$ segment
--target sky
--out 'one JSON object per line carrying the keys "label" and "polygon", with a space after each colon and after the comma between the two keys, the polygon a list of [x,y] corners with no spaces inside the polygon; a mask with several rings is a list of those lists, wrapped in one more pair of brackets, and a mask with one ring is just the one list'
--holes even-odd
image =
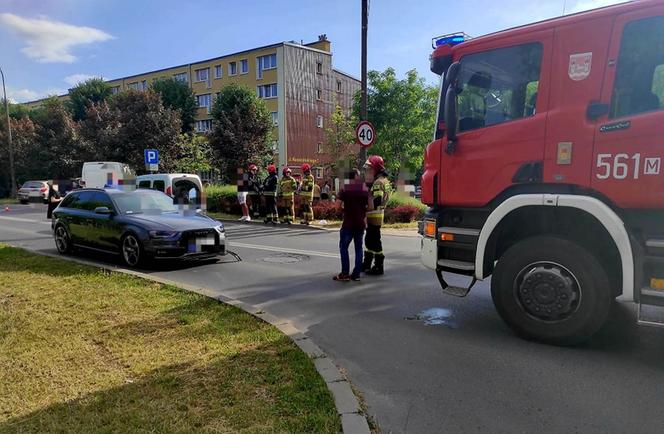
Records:
{"label": "sky", "polygon": [[[360,78],[361,0],[246,0],[240,1],[210,0],[0,0],[0,67],[4,71],[9,100],[17,102],[25,102],[53,94],[62,94],[78,82],[92,76],[112,79],[206,59],[284,41],[314,42],[323,33],[332,43],[333,67]],[[561,15],[564,9],[566,14],[621,2],[617,0],[409,0],[369,0],[368,67],[379,71],[393,66],[399,76],[414,68],[431,83],[437,82],[428,65],[432,37],[459,31],[476,36]]]}

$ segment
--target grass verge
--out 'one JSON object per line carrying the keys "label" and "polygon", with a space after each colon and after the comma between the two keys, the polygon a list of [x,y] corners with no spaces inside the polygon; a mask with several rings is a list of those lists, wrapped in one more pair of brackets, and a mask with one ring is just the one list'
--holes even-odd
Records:
{"label": "grass verge", "polygon": [[19,200],[17,199],[6,198],[2,198],[1,200],[0,198],[0,205],[6,205],[19,204]]}
{"label": "grass verge", "polygon": [[0,417],[0,432],[64,432],[79,433],[104,432],[339,432],[340,424],[331,395],[308,357],[275,328],[235,308],[196,294],[122,274],[111,273],[53,258],[44,257],[0,244]]}

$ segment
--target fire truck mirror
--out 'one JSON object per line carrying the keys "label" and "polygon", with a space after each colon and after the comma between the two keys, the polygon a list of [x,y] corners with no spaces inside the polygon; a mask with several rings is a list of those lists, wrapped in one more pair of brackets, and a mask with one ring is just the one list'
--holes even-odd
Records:
{"label": "fire truck mirror", "polygon": [[456,109],[456,98],[457,94],[456,90],[456,86],[454,82],[450,82],[445,95],[445,100],[444,117],[448,142],[448,153],[454,149],[450,149],[449,144],[454,144],[456,141],[457,124],[458,125]]}

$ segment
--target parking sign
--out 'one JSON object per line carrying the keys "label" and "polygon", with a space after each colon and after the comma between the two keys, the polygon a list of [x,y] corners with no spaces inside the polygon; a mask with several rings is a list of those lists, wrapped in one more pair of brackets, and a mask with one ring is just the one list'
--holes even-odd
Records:
{"label": "parking sign", "polygon": [[154,149],[144,149],[144,158],[145,162],[146,170],[151,171],[158,171],[158,164],[159,160],[158,155],[158,150]]}

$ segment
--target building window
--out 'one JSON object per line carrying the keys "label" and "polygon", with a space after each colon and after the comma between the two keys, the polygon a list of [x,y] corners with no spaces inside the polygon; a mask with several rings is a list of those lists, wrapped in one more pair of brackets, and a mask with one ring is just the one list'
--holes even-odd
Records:
{"label": "building window", "polygon": [[196,95],[197,103],[199,108],[208,108],[209,110],[211,103],[211,95],[209,94],[205,94],[201,95]]}
{"label": "building window", "polygon": [[195,128],[197,132],[201,133],[210,131],[212,128],[212,120],[210,119],[206,119],[204,120],[200,120],[195,122]]}
{"label": "building window", "polygon": [[237,63],[235,62],[229,62],[229,75],[232,76],[237,75]]}
{"label": "building window", "polygon": [[241,70],[241,74],[247,74],[249,71],[248,60],[246,59],[244,59],[240,61]]}
{"label": "building window", "polygon": [[195,70],[195,76],[196,82],[201,82],[208,81],[209,77],[209,68],[202,68],[204,69],[199,69]]}
{"label": "building window", "polygon": [[323,153],[323,147],[322,142],[318,142],[317,144],[317,148],[316,152],[320,154],[321,153]]}
{"label": "building window", "polygon": [[189,82],[188,81],[188,74],[185,72],[182,73],[174,74],[173,77],[175,80],[185,83]]}
{"label": "building window", "polygon": [[120,89],[120,86],[114,86],[110,88],[111,94],[115,95],[115,94],[119,93]]}
{"label": "building window", "polygon": [[317,62],[316,66],[316,70],[317,74],[322,74],[323,70],[323,67],[322,62]]}
{"label": "building window", "polygon": [[337,92],[341,92],[342,90],[342,81],[338,80],[337,81]]}
{"label": "building window", "polygon": [[318,100],[322,100],[322,90],[320,89],[316,89],[316,99]]}
{"label": "building window", "polygon": [[271,112],[271,114],[272,122],[274,126],[278,126],[278,112]]}
{"label": "building window", "polygon": [[322,169],[320,168],[316,168],[315,170],[316,174],[316,178],[322,178]]}
{"label": "building window", "polygon": [[274,84],[270,84],[257,86],[257,94],[259,98],[265,98],[263,99],[273,98],[277,97],[277,85],[276,83]]}
{"label": "building window", "polygon": [[216,65],[215,68],[215,79],[218,79],[222,77],[222,73],[223,73],[221,65]]}
{"label": "building window", "polygon": [[319,128],[323,128],[323,117],[322,115],[318,115],[317,118],[317,127]]}
{"label": "building window", "polygon": [[276,54],[269,55],[257,57],[257,79],[263,79],[263,71],[277,68],[277,59]]}
{"label": "building window", "polygon": [[143,80],[141,81],[130,83],[127,85],[130,89],[140,91],[146,90],[147,88],[147,80]]}

